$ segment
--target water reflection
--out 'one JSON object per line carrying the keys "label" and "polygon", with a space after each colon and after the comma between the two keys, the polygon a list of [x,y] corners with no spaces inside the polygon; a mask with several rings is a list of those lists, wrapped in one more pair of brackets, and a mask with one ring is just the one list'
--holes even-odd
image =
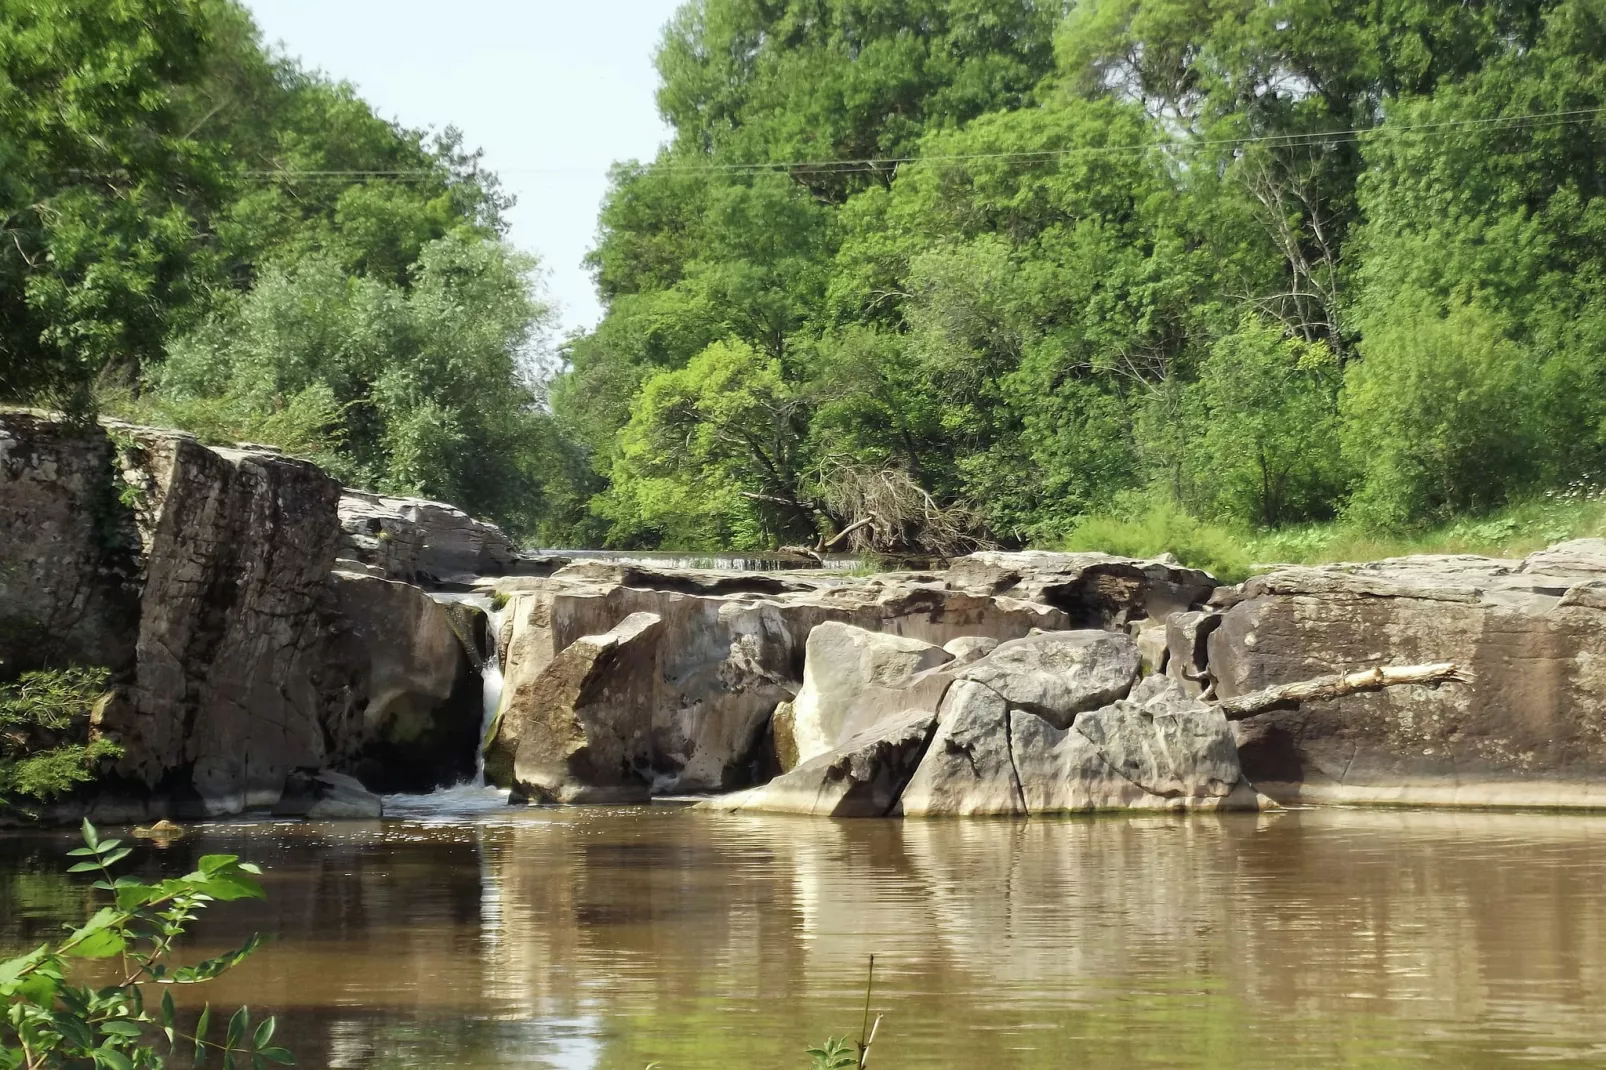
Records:
{"label": "water reflection", "polygon": [[[218,825],[146,860],[147,867],[186,866],[201,851],[232,850],[270,865],[268,904],[212,917],[200,934],[203,952],[260,927],[276,941],[212,995],[280,1012],[303,1066],[385,1068],[542,1066],[584,1068],[802,1066],[805,1043],[857,1028],[866,955],[878,954],[877,1008],[887,1014],[874,1062],[882,1067],[1494,1067],[1535,1060],[1582,1067],[1606,1058],[1606,864],[1594,846],[1606,819],[1575,816],[1326,811],[1202,818],[1147,816],[1056,822],[843,822],[704,814],[663,808],[477,812],[451,824],[399,821],[369,826]],[[53,868],[66,837],[0,838],[0,944],[25,944],[82,903],[82,890]]]}

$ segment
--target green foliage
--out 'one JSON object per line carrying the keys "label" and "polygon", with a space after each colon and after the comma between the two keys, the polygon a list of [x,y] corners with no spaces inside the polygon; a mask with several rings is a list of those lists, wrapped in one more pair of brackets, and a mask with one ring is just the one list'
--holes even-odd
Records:
{"label": "green foliage", "polygon": [[1249,554],[1250,539],[1246,531],[1199,520],[1162,497],[1126,518],[1115,515],[1094,515],[1083,518],[1057,546],[1061,549],[1076,551],[1096,551],[1145,558],[1169,553],[1185,565],[1206,570],[1227,582],[1236,582],[1248,577],[1253,559]]}
{"label": "green foliage", "polygon": [[[1492,509],[1606,469],[1606,282],[1602,222],[1606,16],[1586,0],[1467,5],[1441,0],[1392,0],[1368,7],[1185,0],[1091,0],[1064,8],[1005,0],[926,6],[914,0],[809,4],[690,0],[671,24],[660,56],[661,104],[677,135],[658,160],[617,170],[593,261],[608,313],[595,331],[574,341],[552,394],[555,423],[578,444],[566,480],[572,535],[634,545],[770,545],[807,534],[806,517],[787,518],[776,500],[824,500],[819,471],[900,471],[940,510],[977,519],[997,542],[1086,543],[1093,532],[1134,544],[1186,543],[1184,514],[1231,534],[1202,557],[1239,569],[1227,546],[1340,517],[1344,531],[1401,532]],[[718,377],[695,363],[718,346],[747,347],[773,361],[756,380],[784,385],[789,419],[768,426],[764,452],[795,459],[783,478],[766,487],[729,452],[716,458],[693,436],[671,448],[663,391],[673,375],[702,412],[752,401],[745,378]],[[820,169],[799,160],[869,160]],[[814,516],[827,534],[843,518]]]}
{"label": "green foliage", "polygon": [[806,1053],[811,1059],[811,1070],[852,1070],[860,1065],[858,1050],[845,1038],[827,1038],[825,1043],[817,1047],[808,1049]]}
{"label": "green foliage", "polygon": [[0,807],[17,806],[17,798],[40,803],[65,794],[94,778],[94,770],[102,760],[119,756],[122,750],[110,740],[90,737],[90,717],[93,706],[104,694],[109,674],[103,669],[72,669],[24,673],[12,683],[0,684]]}
{"label": "green foliage", "polygon": [[[201,1067],[212,1053],[221,1054],[225,1068],[294,1064],[288,1050],[271,1045],[276,1023],[270,1016],[253,1029],[248,1009],[241,1007],[230,1019],[220,1041],[212,1038],[209,1003],[191,1026],[184,1025],[174,1005],[171,986],[203,984],[223,974],[250,955],[261,941],[255,936],[240,948],[189,966],[171,962],[174,945],[209,903],[263,897],[257,866],[230,855],[203,855],[193,873],[152,884],[113,875],[112,868],[132,853],[117,840],[102,840],[87,819],[83,824],[84,846],[67,853],[80,859],[67,872],[98,874],[93,886],[107,902],[62,940],[0,964],[0,997],[6,1012],[0,1031],[0,1066],[22,1070],[93,1067],[103,1070],[155,1070],[166,1065],[160,1046],[175,1054],[182,1043],[194,1067]],[[109,961],[113,983],[99,987],[72,981],[74,960]],[[146,1000],[161,990],[161,1001],[149,1007]]]}
{"label": "green foliage", "polygon": [[346,480],[392,493],[443,498],[527,531],[539,513],[541,452],[549,427],[521,361],[547,311],[533,300],[529,279],[533,263],[464,228],[421,246],[407,286],[354,275],[329,254],[310,255],[291,268],[270,270],[250,292],[216,313],[193,332],[175,339],[141,406],[149,417],[186,426],[219,441],[265,441],[316,459]]}

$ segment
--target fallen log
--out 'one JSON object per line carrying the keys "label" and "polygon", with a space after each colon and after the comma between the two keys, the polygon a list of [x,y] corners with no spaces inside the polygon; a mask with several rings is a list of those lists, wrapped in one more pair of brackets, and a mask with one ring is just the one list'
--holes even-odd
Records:
{"label": "fallen log", "polygon": [[1445,682],[1471,683],[1472,674],[1452,662],[1416,665],[1378,667],[1346,674],[1334,674],[1288,684],[1278,685],[1220,701],[1220,707],[1228,720],[1240,720],[1271,710],[1293,707],[1303,702],[1335,698],[1354,693],[1405,684],[1433,684]]}

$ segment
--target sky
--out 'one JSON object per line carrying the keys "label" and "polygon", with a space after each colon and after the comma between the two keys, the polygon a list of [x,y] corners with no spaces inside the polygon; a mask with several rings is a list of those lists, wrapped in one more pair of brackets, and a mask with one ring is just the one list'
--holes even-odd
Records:
{"label": "sky", "polygon": [[595,241],[597,215],[609,165],[616,160],[651,157],[670,134],[656,111],[652,53],[679,0],[354,0],[246,0],[267,41],[336,79],[352,82],[381,115],[410,127],[458,127],[519,201],[509,214],[511,242],[542,259],[547,297],[558,306],[562,332],[593,326],[601,314],[592,282],[580,261]]}

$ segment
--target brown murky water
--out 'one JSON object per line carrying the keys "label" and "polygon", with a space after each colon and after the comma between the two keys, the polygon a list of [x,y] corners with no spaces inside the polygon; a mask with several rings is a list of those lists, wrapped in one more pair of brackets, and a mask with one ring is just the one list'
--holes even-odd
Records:
{"label": "brown murky water", "polygon": [[[274,942],[214,990],[213,1000],[276,1011],[303,1067],[415,1068],[544,1066],[570,1068],[804,1068],[803,1047],[829,1033],[857,1033],[867,954],[877,954],[876,1010],[885,1014],[872,1067],[1211,1068],[1606,1066],[1606,817],[1325,810],[1208,818],[1124,817],[1058,821],[852,822],[711,815],[661,807],[617,810],[523,810],[367,825],[230,824],[213,826],[162,853],[146,850],[146,867],[183,867],[201,852],[237,852],[269,867],[268,903],[220,908],[199,933],[207,948],[260,928]],[[59,876],[67,835],[0,836],[0,946],[37,941],[82,903],[82,888]]]}

